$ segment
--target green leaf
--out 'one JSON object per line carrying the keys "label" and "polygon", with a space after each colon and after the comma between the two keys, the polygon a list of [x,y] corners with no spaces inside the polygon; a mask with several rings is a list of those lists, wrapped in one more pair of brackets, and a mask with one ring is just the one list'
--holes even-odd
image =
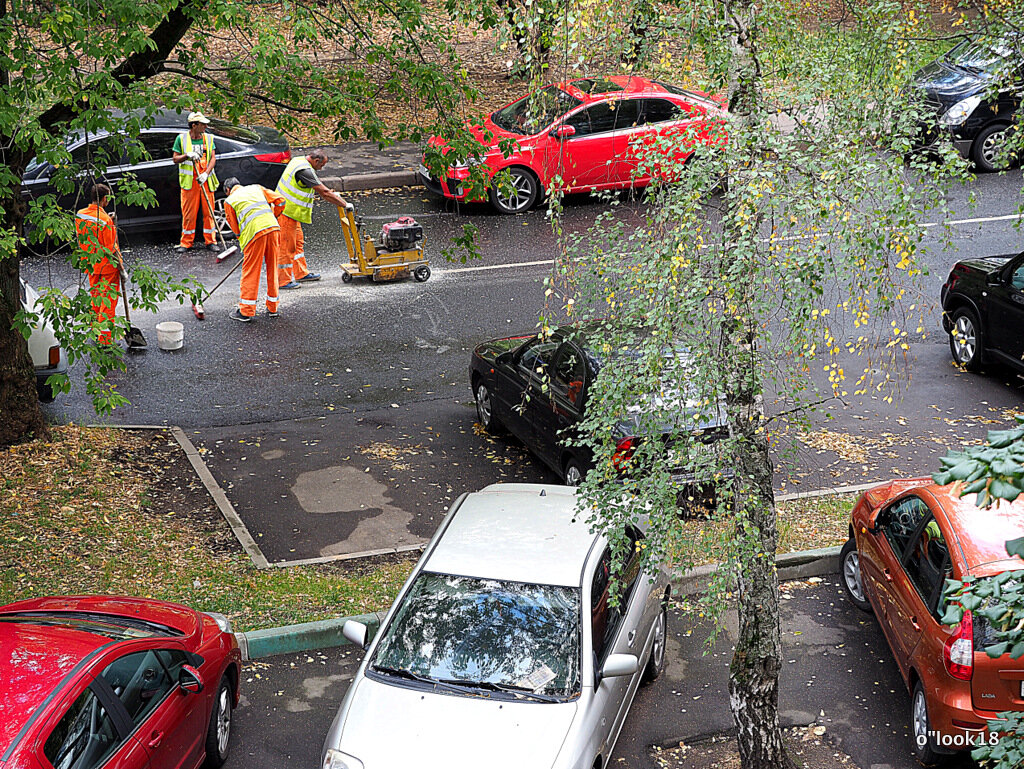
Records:
{"label": "green leaf", "polygon": [[1006,550],[1009,555],[1018,557],[1024,559],[1024,537],[1006,541]]}
{"label": "green leaf", "polygon": [[1010,645],[1008,642],[999,642],[985,647],[984,651],[990,658],[997,658],[1005,654]]}

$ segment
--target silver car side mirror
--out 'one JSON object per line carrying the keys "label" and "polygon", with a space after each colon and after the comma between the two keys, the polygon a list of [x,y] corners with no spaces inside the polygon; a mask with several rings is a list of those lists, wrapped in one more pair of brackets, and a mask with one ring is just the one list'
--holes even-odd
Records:
{"label": "silver car side mirror", "polygon": [[606,660],[601,670],[601,678],[608,678],[632,675],[638,671],[639,665],[638,659],[635,655],[627,654],[611,654]]}
{"label": "silver car side mirror", "polygon": [[342,631],[343,636],[352,643],[365,650],[366,646],[368,631],[367,626],[362,623],[353,620],[349,620],[344,623]]}

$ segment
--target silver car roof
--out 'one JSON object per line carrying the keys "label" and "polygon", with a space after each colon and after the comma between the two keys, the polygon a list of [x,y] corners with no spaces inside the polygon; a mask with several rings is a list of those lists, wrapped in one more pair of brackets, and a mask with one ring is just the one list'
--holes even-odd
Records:
{"label": "silver car roof", "polygon": [[466,497],[424,565],[424,570],[448,574],[538,584],[565,586],[580,586],[583,567],[598,535],[590,532],[584,516],[573,522],[576,503],[576,490],[564,486],[537,484],[494,484]]}

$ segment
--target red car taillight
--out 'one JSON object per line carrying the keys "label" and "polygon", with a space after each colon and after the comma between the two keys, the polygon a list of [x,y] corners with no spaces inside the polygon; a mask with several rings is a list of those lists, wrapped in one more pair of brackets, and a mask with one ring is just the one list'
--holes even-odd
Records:
{"label": "red car taillight", "polygon": [[290,150],[287,149],[281,152],[261,154],[256,155],[255,159],[263,162],[278,163],[286,163],[290,161],[292,157]]}
{"label": "red car taillight", "polygon": [[624,466],[633,455],[635,451],[635,443],[636,439],[633,437],[626,437],[619,440],[616,445],[616,450],[612,458],[612,464],[616,470],[622,470]]}
{"label": "red car taillight", "polygon": [[50,346],[48,353],[48,361],[51,368],[57,366],[60,361],[60,345]]}
{"label": "red car taillight", "polygon": [[945,642],[943,652],[943,659],[946,669],[950,676],[958,679],[967,681],[971,680],[973,673],[974,643],[973,638],[973,622],[971,612],[965,611],[961,622],[955,631]]}

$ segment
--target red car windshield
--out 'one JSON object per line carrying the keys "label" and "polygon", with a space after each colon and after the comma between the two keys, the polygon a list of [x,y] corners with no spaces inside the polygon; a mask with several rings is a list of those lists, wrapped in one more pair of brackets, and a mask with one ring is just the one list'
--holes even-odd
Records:
{"label": "red car windshield", "polygon": [[491,115],[492,122],[499,128],[509,132],[521,135],[534,135],[552,123],[557,118],[583,102],[555,86],[548,86],[497,111]]}
{"label": "red car windshield", "polygon": [[63,627],[92,633],[116,640],[162,636],[181,636],[181,631],[137,618],[80,612],[22,612],[16,614],[0,615],[0,622],[19,623]]}

